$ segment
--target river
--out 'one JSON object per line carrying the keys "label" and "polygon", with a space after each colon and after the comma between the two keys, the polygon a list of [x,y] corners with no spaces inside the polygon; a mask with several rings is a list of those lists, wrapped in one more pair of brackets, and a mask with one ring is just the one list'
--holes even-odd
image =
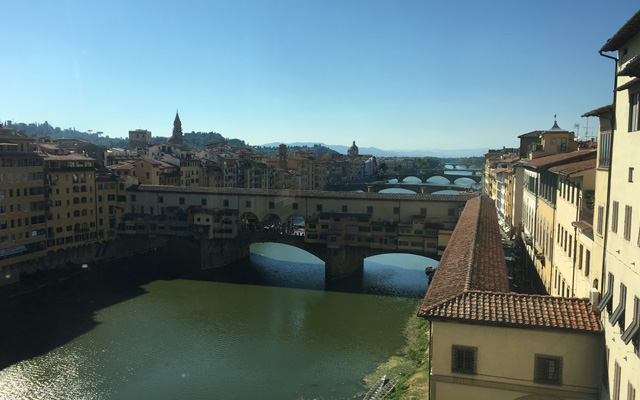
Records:
{"label": "river", "polygon": [[416,311],[428,285],[423,269],[428,264],[437,264],[429,259],[407,255],[385,255],[367,259],[362,275],[338,282],[324,282],[324,267],[319,260],[295,248],[276,244],[252,245],[252,260],[231,270],[216,270],[195,278],[174,273],[150,274],[158,265],[150,265],[142,273],[139,269],[140,260],[121,265],[111,271],[88,271],[88,275],[3,306],[1,346],[4,364],[0,374],[0,399],[304,399],[351,399],[361,397],[366,388],[363,378],[374,372],[377,366],[400,352],[406,343],[403,330]]}

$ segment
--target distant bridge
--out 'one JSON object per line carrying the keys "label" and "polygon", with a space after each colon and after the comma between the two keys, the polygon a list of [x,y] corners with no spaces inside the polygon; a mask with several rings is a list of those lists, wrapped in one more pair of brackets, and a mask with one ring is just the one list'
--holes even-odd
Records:
{"label": "distant bridge", "polygon": [[404,183],[400,182],[398,183],[351,183],[339,185],[331,185],[327,188],[332,191],[341,191],[352,192],[359,191],[371,193],[378,193],[386,189],[397,189],[397,188],[409,190],[417,194],[432,194],[438,191],[445,190],[455,190],[463,192],[466,189],[454,184],[432,184]]}

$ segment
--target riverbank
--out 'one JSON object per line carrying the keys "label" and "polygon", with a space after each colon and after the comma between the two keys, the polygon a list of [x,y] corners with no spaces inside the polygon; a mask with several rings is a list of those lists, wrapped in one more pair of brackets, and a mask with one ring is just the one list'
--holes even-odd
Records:
{"label": "riverbank", "polygon": [[398,355],[394,355],[385,363],[379,366],[374,373],[364,378],[369,388],[382,376],[392,377],[401,375],[394,391],[385,397],[385,400],[422,400],[428,398],[429,380],[429,345],[430,341],[429,334],[429,322],[421,318],[416,317],[414,313],[408,320],[403,332],[407,340],[407,344]]}

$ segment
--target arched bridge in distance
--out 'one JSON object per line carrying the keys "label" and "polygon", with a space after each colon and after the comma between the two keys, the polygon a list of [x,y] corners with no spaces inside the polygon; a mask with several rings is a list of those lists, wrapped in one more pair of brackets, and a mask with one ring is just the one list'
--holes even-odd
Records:
{"label": "arched bridge in distance", "polygon": [[363,262],[366,257],[388,253],[408,253],[439,259],[458,220],[459,214],[473,194],[447,195],[368,193],[216,188],[198,188],[148,185],[137,185],[128,189],[130,208],[125,216],[125,232],[134,235],[175,236],[198,242],[200,253],[199,260],[202,268],[218,267],[249,257],[251,244],[261,242],[274,242],[288,244],[309,252],[325,262],[325,275],[330,279],[346,277],[363,268]]}

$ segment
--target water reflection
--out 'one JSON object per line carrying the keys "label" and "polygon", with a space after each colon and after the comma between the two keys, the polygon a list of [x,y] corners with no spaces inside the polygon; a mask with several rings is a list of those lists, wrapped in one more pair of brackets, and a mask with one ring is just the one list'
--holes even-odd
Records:
{"label": "water reflection", "polygon": [[405,194],[416,194],[417,192],[409,189],[399,188],[390,188],[386,189],[383,189],[378,192],[381,193],[386,193]]}

